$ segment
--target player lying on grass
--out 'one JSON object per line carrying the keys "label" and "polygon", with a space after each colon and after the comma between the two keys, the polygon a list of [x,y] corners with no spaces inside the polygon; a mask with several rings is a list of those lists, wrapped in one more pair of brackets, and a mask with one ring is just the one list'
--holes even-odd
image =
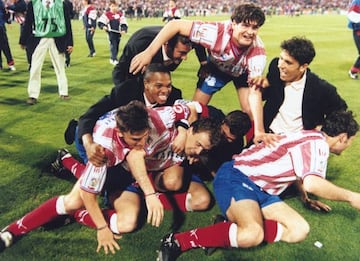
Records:
{"label": "player lying on grass", "polygon": [[360,194],[335,185],[325,179],[328,159],[330,152],[338,155],[350,146],[360,127],[355,120],[351,111],[346,112],[342,111],[333,113],[327,117],[322,127],[321,131],[311,130],[282,135],[274,147],[267,147],[263,144],[257,146],[253,146],[234,156],[234,160],[223,164],[217,172],[214,182],[214,191],[217,202],[228,221],[217,223],[213,225],[180,233],[166,235],[163,239],[159,253],[159,260],[175,260],[182,252],[198,247],[247,248],[259,245],[264,241],[269,243],[279,241],[294,243],[304,240],[309,232],[309,225],[303,217],[279,198],[278,195],[297,179],[301,179],[305,190],[310,193],[326,199],[347,202],[356,209],[360,209]]}
{"label": "player lying on grass", "polygon": [[[158,198],[148,176],[148,171],[162,173],[176,173],[184,171],[180,164],[184,160],[184,156],[172,153],[170,143],[176,135],[175,121],[188,118],[191,114],[197,112],[191,106],[179,105],[154,109],[147,109],[144,104],[138,101],[134,101],[108,114],[105,118],[99,120],[95,128],[94,137],[96,142],[106,148],[107,161],[105,166],[97,167],[88,162],[83,174],[69,194],[55,197],[47,201],[34,210],[12,223],[0,232],[0,251],[4,250],[23,235],[49,222],[62,215],[71,214],[80,209],[87,210],[97,229],[98,251],[104,248],[105,253],[113,253],[120,248],[114,235],[121,233],[122,229],[119,217],[126,212],[117,201],[118,197],[113,197],[113,206],[119,216],[110,220],[102,212],[97,201],[97,195],[104,189],[114,194],[126,187],[135,179],[144,193],[148,214],[146,220],[154,226],[159,226],[162,221],[164,213],[162,205]],[[205,127],[200,124],[197,129],[191,127],[187,130],[188,134],[185,145],[185,156],[194,161],[203,150],[209,150],[212,146],[217,144],[220,138],[220,127],[216,124],[212,124],[211,119],[205,119],[202,123]],[[122,165],[123,170],[116,175],[117,181],[113,180],[114,175],[107,176],[107,169],[118,164]]]}

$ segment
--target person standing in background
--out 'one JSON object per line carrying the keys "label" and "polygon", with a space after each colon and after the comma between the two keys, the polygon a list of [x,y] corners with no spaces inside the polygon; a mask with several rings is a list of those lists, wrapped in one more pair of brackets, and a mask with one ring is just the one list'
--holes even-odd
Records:
{"label": "person standing in background", "polygon": [[97,11],[95,7],[91,4],[91,0],[83,0],[82,2],[84,6],[83,20],[83,24],[84,26],[86,39],[89,49],[90,53],[89,53],[88,57],[94,57],[96,54],[93,39],[96,27]]}
{"label": "person standing in background", "polygon": [[347,17],[349,20],[348,26],[353,32],[353,37],[358,53],[358,55],[355,62],[352,66],[348,73],[351,79],[358,79],[358,74],[360,71],[360,0],[353,0],[350,5],[348,10]]}
{"label": "person standing in background", "polygon": [[45,57],[48,51],[50,53],[50,57],[54,68],[57,79],[59,96],[61,100],[66,100],[70,99],[68,92],[68,83],[65,71],[65,52],[71,53],[73,48],[73,38],[68,6],[61,0],[31,0],[28,5],[24,27],[20,36],[20,44],[23,49],[28,48],[32,55],[29,81],[28,86],[28,95],[27,104],[32,105],[36,104],[40,93],[41,81],[41,72]]}
{"label": "person standing in background", "polygon": [[118,55],[121,36],[126,33],[128,29],[128,25],[125,17],[122,11],[119,10],[117,2],[114,0],[110,0],[109,5],[110,10],[103,13],[100,17],[98,21],[98,25],[100,29],[105,30],[108,34],[109,41],[110,47],[110,64],[115,65],[118,63],[117,57]]}
{"label": "person standing in background", "polygon": [[176,1],[172,0],[170,0],[168,3],[168,7],[165,11],[163,15],[163,22],[169,22],[170,20],[177,19],[181,19],[181,14],[179,10],[180,9],[177,9]]}
{"label": "person standing in background", "polygon": [[[73,19],[75,15],[73,4],[70,0],[64,0],[64,3],[68,5],[69,7],[70,20],[71,19]],[[66,52],[65,53],[65,65],[66,67],[70,67],[70,63],[71,59],[70,57],[70,53]]]}
{"label": "person standing in background", "polygon": [[5,8],[5,6],[2,0],[0,0],[0,69],[2,69],[2,63],[1,52],[3,52],[7,60],[7,63],[10,71],[15,71],[16,69],[14,65],[15,64],[12,56],[10,48],[6,31],[6,27],[5,24],[8,23],[10,15],[8,11]]}

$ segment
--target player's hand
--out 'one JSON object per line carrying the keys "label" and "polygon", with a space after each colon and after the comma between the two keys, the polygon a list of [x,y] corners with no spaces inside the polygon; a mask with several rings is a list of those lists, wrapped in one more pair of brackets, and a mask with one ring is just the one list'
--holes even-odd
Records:
{"label": "player's hand", "polygon": [[99,167],[105,164],[107,159],[106,160],[105,150],[102,146],[96,143],[92,143],[86,146],[85,147],[85,148],[88,159],[94,166]]}
{"label": "player's hand", "polygon": [[97,232],[97,238],[98,244],[96,252],[97,252],[98,254],[102,247],[104,250],[105,254],[108,254],[110,249],[110,253],[115,254],[115,250],[120,250],[120,246],[119,245],[115,240],[115,239],[119,239],[122,237],[118,235],[114,235],[110,229],[111,228],[106,227],[105,229],[99,230]]}
{"label": "player's hand", "polygon": [[327,212],[331,211],[331,207],[326,204],[321,202],[321,201],[309,199],[306,199],[304,203],[305,206],[309,209],[317,211],[322,211]]}
{"label": "player's hand", "polygon": [[202,79],[206,79],[209,76],[210,72],[208,64],[207,63],[205,64],[201,64],[199,69],[197,73],[198,78]]}
{"label": "player's hand", "polygon": [[141,52],[132,58],[129,70],[129,72],[135,75],[136,74],[140,72],[143,73],[146,69],[146,68],[150,63],[152,58],[151,55],[148,54],[148,52],[144,51],[142,52]]}
{"label": "player's hand", "polygon": [[249,86],[256,86],[256,88],[267,88],[269,85],[268,79],[266,77],[260,76],[255,77],[251,78],[248,82]]}
{"label": "player's hand", "polygon": [[24,50],[25,48],[26,50],[26,45],[20,45],[20,48]]}
{"label": "player's hand", "polygon": [[163,220],[164,212],[163,206],[158,197],[157,194],[153,194],[151,195],[145,196],[145,200],[148,212],[147,219],[147,223],[151,223],[152,227],[153,226],[159,227],[159,226]]}
{"label": "player's hand", "polygon": [[275,144],[279,139],[279,135],[275,134],[262,132],[257,132],[259,133],[255,133],[253,140],[254,144],[258,145],[259,144],[262,142],[267,146],[274,146]]}

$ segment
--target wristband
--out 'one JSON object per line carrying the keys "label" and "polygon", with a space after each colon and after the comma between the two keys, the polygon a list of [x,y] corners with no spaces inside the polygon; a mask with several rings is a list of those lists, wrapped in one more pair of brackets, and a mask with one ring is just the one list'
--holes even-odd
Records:
{"label": "wristband", "polygon": [[98,228],[97,227],[97,231],[103,230],[104,229],[108,227],[108,224],[105,225]]}
{"label": "wristband", "polygon": [[145,194],[145,197],[152,196],[152,195],[156,195],[158,193],[154,192],[153,193]]}

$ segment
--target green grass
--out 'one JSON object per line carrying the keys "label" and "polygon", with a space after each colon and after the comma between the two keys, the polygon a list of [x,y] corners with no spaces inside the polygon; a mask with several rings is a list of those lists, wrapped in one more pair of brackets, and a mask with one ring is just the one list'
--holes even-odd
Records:
{"label": "green grass", "polygon": [[[56,79],[48,56],[43,68],[42,88],[38,104],[31,106],[26,106],[28,71],[24,52],[18,45],[19,29],[17,23],[8,27],[8,34],[17,68],[15,72],[0,71],[0,227],[4,226],[26,213],[54,195],[67,193],[72,188],[72,183],[52,176],[48,171],[48,165],[55,158],[57,149],[66,146],[63,137],[63,133],[68,121],[79,116],[91,105],[112,89],[111,71],[113,67],[109,63],[109,52],[107,39],[105,33],[98,30],[95,35],[95,43],[97,56],[91,59],[86,57],[88,53],[83,30],[79,21],[73,21],[75,48],[72,58],[72,65],[67,71],[71,101],[61,101],[58,97]],[[285,200],[303,215],[310,224],[311,231],[307,239],[297,244],[278,243],[249,249],[227,250],[219,250],[210,257],[206,257],[201,249],[190,251],[182,255],[179,260],[353,260],[359,260],[360,226],[359,211],[344,203],[325,201],[334,208],[330,214],[317,213],[304,209],[296,198]],[[346,29],[346,20],[344,16],[330,15],[326,16],[279,17],[275,16],[268,18],[260,33],[266,47],[269,61],[280,52],[279,46],[281,41],[295,35],[304,35],[313,41],[317,51],[315,59],[311,65],[312,70],[338,87],[338,91],[346,100],[350,108],[358,115],[360,114],[359,94],[360,82],[349,79],[347,72],[357,56],[350,29]],[[49,231],[34,231],[23,238],[12,247],[0,254],[0,260],[155,260],[156,256],[155,252],[163,235],[169,231],[172,216],[172,212],[166,212],[164,223],[157,229],[146,224],[141,230],[124,236],[119,242],[122,248],[115,256],[95,253],[97,244],[95,231],[75,224]],[[360,178],[358,174],[360,149],[360,141],[356,139],[352,146],[339,157],[331,157],[328,169],[328,178],[336,184],[355,190],[359,190]],[[173,83],[182,89],[185,98],[191,99],[196,81],[197,62],[192,52],[186,61],[173,74]],[[233,86],[229,85],[214,97],[211,103],[228,112],[239,107]],[[183,230],[210,224],[213,218],[219,211],[216,205],[211,211],[199,213],[188,213]],[[125,44],[130,34],[143,26],[153,24],[162,24],[161,19],[145,19],[141,21],[129,21],[129,34],[122,39],[121,46]],[[321,249],[314,247],[315,240],[324,244]],[[210,19],[221,20],[225,17],[215,17]],[[76,153],[74,146],[69,148],[71,152]]]}

